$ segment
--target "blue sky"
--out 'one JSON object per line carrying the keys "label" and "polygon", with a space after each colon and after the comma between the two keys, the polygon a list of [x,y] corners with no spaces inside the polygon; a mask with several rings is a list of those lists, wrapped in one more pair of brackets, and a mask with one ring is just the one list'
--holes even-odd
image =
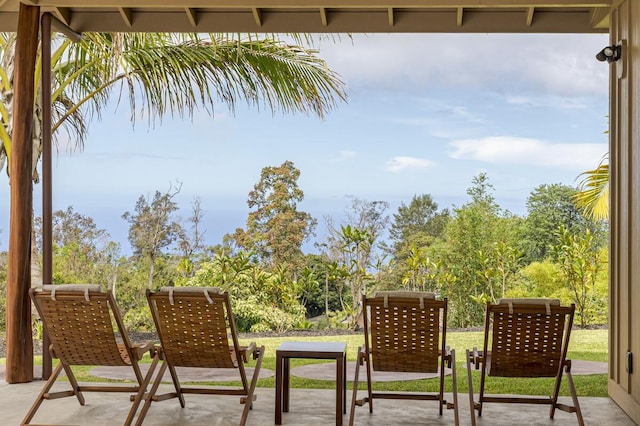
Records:
{"label": "blue sky", "polygon": [[[234,116],[221,104],[213,117],[197,112],[192,120],[167,119],[150,130],[142,119],[132,130],[127,103],[104,112],[102,121],[92,123],[84,150],[71,152],[62,146],[54,159],[54,210],[68,207],[89,216],[128,252],[127,225],[120,216],[133,209],[139,195],[151,196],[156,190],[165,191],[179,180],[184,184],[178,198],[181,217],[189,217],[192,198],[200,196],[205,213],[206,241],[211,245],[247,221],[247,195],[257,181],[262,168],[291,160],[302,173],[298,183],[306,198],[299,207],[318,218],[318,237],[325,235],[324,215],[341,218],[352,197],[373,201],[389,201],[391,214],[417,194],[430,193],[442,209],[467,202],[466,190],[477,173],[486,172],[495,188],[495,197],[502,208],[524,215],[526,197],[540,183],[576,184],[577,175],[596,166],[607,151],[608,64],[595,61],[595,54],[608,43],[608,35],[457,35],[441,34],[397,35],[375,34],[344,37],[339,41],[318,41],[320,54],[348,85],[349,100],[322,119],[303,115],[285,115],[239,105]],[[4,171],[0,176],[0,249],[7,249],[9,200],[8,180]],[[40,210],[41,188],[38,184],[34,192],[36,212]]]}

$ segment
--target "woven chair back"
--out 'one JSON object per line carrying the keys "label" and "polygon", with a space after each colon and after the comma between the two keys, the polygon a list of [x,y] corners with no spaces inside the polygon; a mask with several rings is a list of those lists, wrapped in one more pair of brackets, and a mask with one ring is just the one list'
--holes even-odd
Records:
{"label": "woven chair back", "polygon": [[53,356],[70,365],[93,365],[116,366],[131,365],[127,349],[123,346],[118,344],[114,330],[123,327],[115,322],[113,315],[119,315],[113,299],[110,293],[92,292],[87,296],[81,292],[75,291],[71,292],[60,290],[55,293],[55,301],[49,291],[31,292],[32,298],[40,315],[47,332],[53,348]]}
{"label": "woven chair back", "polygon": [[441,319],[447,316],[441,314],[441,310],[446,311],[446,300],[440,301],[435,300],[397,297],[390,297],[386,300],[380,296],[375,298],[364,298],[363,309],[368,310],[368,314],[365,319],[365,332],[371,337],[368,343],[374,371],[435,373],[439,366],[438,360],[440,351],[444,347],[444,343],[440,346],[441,327],[447,327]]}
{"label": "woven chair back", "polygon": [[175,366],[215,368],[234,368],[238,366],[233,349],[229,341],[231,337],[228,320],[230,311],[229,299],[227,293],[221,294],[210,293],[208,299],[202,292],[180,293],[176,292],[170,299],[168,292],[162,291],[150,294],[149,301],[163,349],[164,356]]}
{"label": "woven chair back", "polygon": [[566,346],[568,342],[570,330],[565,326],[572,323],[574,308],[570,307],[535,305],[513,305],[512,309],[506,305],[489,305],[487,315],[487,321],[492,321],[490,359],[487,373],[492,376],[509,377],[556,377],[566,356]]}

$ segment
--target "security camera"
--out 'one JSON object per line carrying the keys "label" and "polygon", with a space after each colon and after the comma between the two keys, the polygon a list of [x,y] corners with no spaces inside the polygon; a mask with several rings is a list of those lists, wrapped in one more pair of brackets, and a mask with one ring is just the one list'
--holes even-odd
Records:
{"label": "security camera", "polygon": [[599,61],[603,62],[605,61],[609,63],[616,61],[620,59],[621,53],[621,45],[614,45],[612,46],[607,46],[597,53],[596,58]]}

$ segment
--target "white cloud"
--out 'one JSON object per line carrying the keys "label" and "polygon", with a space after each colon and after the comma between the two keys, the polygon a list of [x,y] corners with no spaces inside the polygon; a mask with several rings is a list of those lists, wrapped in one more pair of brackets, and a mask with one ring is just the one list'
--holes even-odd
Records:
{"label": "white cloud", "polygon": [[400,173],[409,170],[424,169],[435,164],[431,161],[426,159],[414,157],[404,156],[397,156],[387,161],[385,165],[385,170],[394,173]]}
{"label": "white cloud", "polygon": [[559,96],[606,96],[608,92],[608,78],[609,68],[595,59],[595,53],[608,43],[608,36],[597,34],[373,34],[365,35],[355,34],[351,39],[340,42],[321,43],[320,55],[327,60],[329,67],[341,74],[351,87],[384,87],[389,89],[413,92],[416,88],[479,87],[497,91],[510,90],[509,86],[520,91]]}
{"label": "white cloud", "polygon": [[341,162],[345,161],[356,156],[356,152],[354,151],[346,150],[343,150],[339,151],[339,156],[330,160],[330,162],[334,163]]}
{"label": "white cloud", "polygon": [[521,164],[568,169],[585,170],[598,164],[606,150],[606,146],[602,144],[588,143],[552,143],[535,139],[499,136],[474,139],[457,140],[449,143],[455,150],[450,154],[451,158],[458,159],[482,161],[491,163],[514,164]]}

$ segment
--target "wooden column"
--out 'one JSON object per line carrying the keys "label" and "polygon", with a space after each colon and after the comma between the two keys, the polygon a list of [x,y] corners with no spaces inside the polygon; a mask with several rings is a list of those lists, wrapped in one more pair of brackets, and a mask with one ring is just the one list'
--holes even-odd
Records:
{"label": "wooden column", "polygon": [[6,311],[7,316],[6,355],[6,382],[11,383],[23,383],[33,380],[33,350],[31,316],[31,305],[28,293],[30,286],[30,248],[32,225],[32,133],[34,94],[34,79],[39,30],[39,7],[26,5],[21,2],[19,12],[14,68],[13,127],[11,151],[9,165],[10,169],[10,221],[8,267]]}
{"label": "wooden column", "polygon": [[637,329],[640,322],[640,261],[640,60],[640,0],[619,0],[612,9],[610,31],[610,45],[623,41],[622,59],[611,64],[610,84],[610,232],[609,293],[609,378],[608,385],[609,395],[636,423],[640,423],[640,334]]}
{"label": "wooden column", "polygon": [[[44,13],[41,22],[41,59],[42,127],[42,194],[43,198],[42,211],[42,272],[43,284],[53,284],[52,259],[52,149],[51,84],[52,77],[51,52],[51,13]],[[43,326],[42,339],[42,347],[44,348],[42,356],[42,379],[47,380],[52,373],[52,358],[50,353],[47,349],[50,345],[50,339]]]}

